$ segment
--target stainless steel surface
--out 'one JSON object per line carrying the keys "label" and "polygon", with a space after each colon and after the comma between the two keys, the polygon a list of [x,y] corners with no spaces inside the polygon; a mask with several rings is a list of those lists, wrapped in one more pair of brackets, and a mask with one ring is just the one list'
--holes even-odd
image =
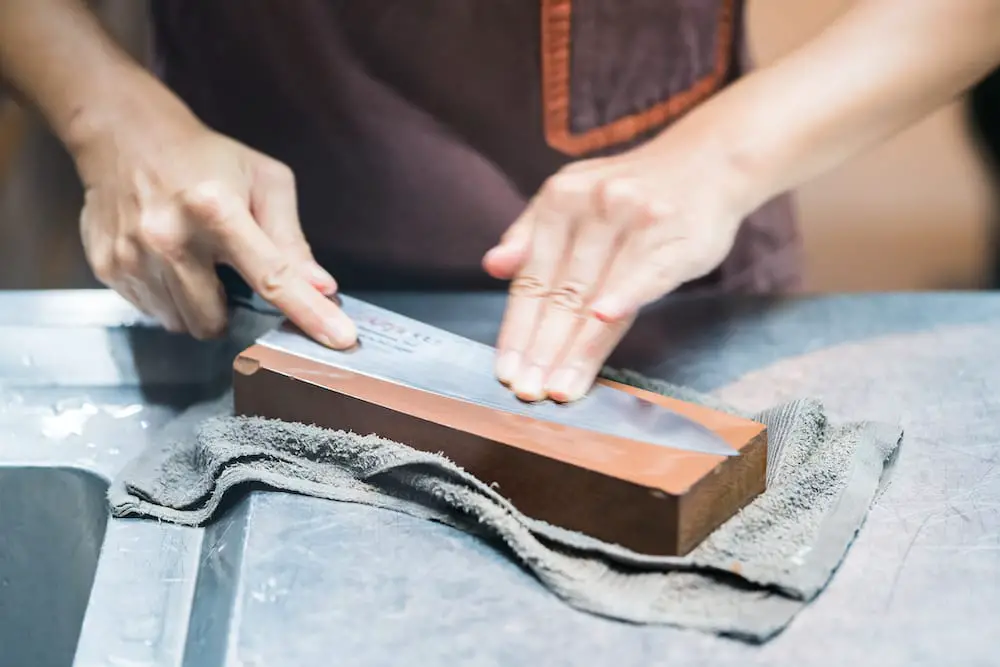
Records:
{"label": "stainless steel surface", "polygon": [[526,403],[516,398],[513,393],[498,382],[493,373],[495,349],[488,345],[466,338],[353,297],[340,295],[341,308],[357,325],[358,345],[350,351],[338,351],[322,346],[291,327],[283,327],[266,333],[258,342],[262,345],[320,363],[333,369],[340,368],[385,381],[505,413],[625,439],[645,442],[673,449],[726,456],[736,455],[737,451],[710,430],[681,414],[646,400],[604,385],[595,385],[585,398],[567,405],[549,401]]}
{"label": "stainless steel surface", "polygon": [[107,521],[106,482],[98,476],[79,469],[52,467],[0,467],[0,589],[0,663],[12,665],[65,665],[71,663],[89,598]]}
{"label": "stainless steel surface", "polygon": [[[0,295],[0,576],[0,667],[168,667],[382,665],[787,665],[791,666],[996,665],[995,628],[1000,601],[1000,439],[998,429],[1000,299],[991,295],[899,295],[815,298],[790,301],[710,301],[670,306],[632,334],[620,357],[650,374],[728,395],[761,397],[771,391],[772,368],[784,369],[788,391],[795,391],[817,368],[799,360],[887,340],[885,364],[838,368],[841,385],[826,392],[830,407],[861,417],[902,415],[909,430],[895,476],[828,590],[779,638],[759,648],[697,634],[614,623],[573,611],[554,599],[496,547],[449,528],[381,510],[268,491],[235,496],[219,519],[205,530],[139,520],[100,520],[103,486],[147,444],[157,428],[186,405],[221,390],[237,345],[198,344],[147,328],[118,298],[100,291],[73,294]],[[486,343],[492,341],[502,304],[498,298],[381,296],[370,301]],[[943,328],[956,333],[899,361],[887,349]],[[75,661],[67,658],[78,634]],[[94,544],[102,544],[95,568]]]}

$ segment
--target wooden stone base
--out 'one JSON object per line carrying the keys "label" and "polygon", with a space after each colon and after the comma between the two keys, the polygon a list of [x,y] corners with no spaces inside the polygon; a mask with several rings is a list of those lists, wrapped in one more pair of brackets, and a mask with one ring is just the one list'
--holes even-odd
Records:
{"label": "wooden stone base", "polygon": [[608,437],[505,413],[393,384],[257,344],[244,351],[234,363],[235,413],[378,435],[425,451],[442,454],[484,482],[492,484],[525,515],[650,555],[684,555],[764,490],[768,439],[764,425],[624,385],[608,384],[681,412],[713,430],[741,453],[730,457],[677,450],[646,443]]}

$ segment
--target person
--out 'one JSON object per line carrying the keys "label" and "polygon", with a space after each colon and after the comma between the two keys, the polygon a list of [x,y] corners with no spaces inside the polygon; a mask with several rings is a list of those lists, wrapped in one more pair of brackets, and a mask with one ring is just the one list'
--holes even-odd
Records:
{"label": "person", "polygon": [[204,339],[224,332],[227,315],[215,268],[228,265],[316,341],[340,349],[354,345],[357,329],[329,297],[339,290],[408,286],[417,289],[506,287],[509,293],[497,343],[496,376],[524,400],[573,400],[583,395],[642,307],[679,289],[772,293],[796,289],[801,260],[786,193],[894,134],[971,87],[1000,62],[1000,0],[860,0],[821,32],[768,67],[750,69],[746,60],[745,0],[628,0],[363,0],[151,0],[157,59],[149,72],[116,46],[81,0],[0,0],[0,76],[19,96],[38,109],[72,157],[86,191],[80,226],[85,253],[97,278],[171,329]]}
{"label": "person", "polygon": [[[994,193],[1000,194],[1000,68],[996,68],[978,82],[968,93],[967,119],[970,124],[973,138],[982,152],[986,169],[993,186]],[[990,239],[991,245],[988,289],[993,290],[1000,289],[1000,220],[993,219],[990,229]]]}

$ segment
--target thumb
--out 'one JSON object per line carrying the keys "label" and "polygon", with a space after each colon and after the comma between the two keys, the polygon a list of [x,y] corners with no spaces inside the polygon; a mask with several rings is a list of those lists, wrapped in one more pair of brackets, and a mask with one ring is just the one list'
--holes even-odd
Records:
{"label": "thumb", "polygon": [[515,276],[527,259],[530,251],[532,237],[531,212],[526,212],[506,230],[499,243],[486,253],[483,259],[483,268],[493,277],[499,279],[510,279]]}
{"label": "thumb", "polygon": [[303,232],[298,214],[295,182],[293,172],[283,164],[265,157],[255,170],[250,202],[252,212],[258,224],[282,253],[291,258],[310,284],[326,296],[332,295],[337,289],[337,282],[315,259]]}

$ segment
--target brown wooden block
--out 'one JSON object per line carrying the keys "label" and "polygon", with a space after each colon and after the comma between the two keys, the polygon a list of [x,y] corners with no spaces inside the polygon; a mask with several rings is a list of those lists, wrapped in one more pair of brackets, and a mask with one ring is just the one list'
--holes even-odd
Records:
{"label": "brown wooden block", "polygon": [[234,397],[236,414],[266,417],[365,434],[373,433],[427,452],[441,453],[485,483],[491,483],[525,515],[651,555],[684,555],[765,489],[767,435],[764,425],[625,385],[602,382],[676,410],[713,430],[740,453],[733,456],[694,453],[548,423],[405,387],[258,344],[242,352],[234,363]]}

